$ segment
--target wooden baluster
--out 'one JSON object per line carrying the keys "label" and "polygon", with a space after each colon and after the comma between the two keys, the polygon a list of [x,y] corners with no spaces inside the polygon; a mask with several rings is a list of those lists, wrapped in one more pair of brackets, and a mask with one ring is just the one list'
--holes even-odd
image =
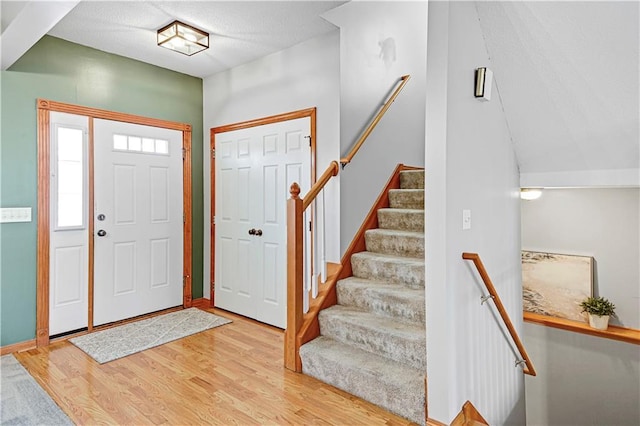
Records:
{"label": "wooden baluster", "polygon": [[302,370],[297,336],[302,324],[303,312],[303,231],[303,200],[299,198],[300,188],[298,184],[294,182],[290,189],[291,198],[287,202],[287,326],[284,339],[285,349],[285,368],[298,372]]}

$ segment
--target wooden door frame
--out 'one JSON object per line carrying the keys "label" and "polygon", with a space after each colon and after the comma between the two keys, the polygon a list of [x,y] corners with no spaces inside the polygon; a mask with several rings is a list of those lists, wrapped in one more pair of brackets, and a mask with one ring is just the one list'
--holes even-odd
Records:
{"label": "wooden door frame", "polygon": [[36,347],[49,345],[50,266],[49,262],[50,236],[50,112],[60,112],[88,117],[88,194],[88,232],[89,236],[88,247],[89,275],[88,280],[88,328],[90,332],[93,328],[93,254],[94,210],[93,151],[94,146],[93,123],[95,118],[181,131],[182,135],[183,165],[183,211],[184,215],[183,238],[183,308],[191,307],[192,301],[192,198],[191,153],[192,127],[188,124],[81,106],[37,98],[37,144],[38,148],[37,161],[38,165],[37,188],[37,229],[36,322]]}
{"label": "wooden door frame", "polygon": [[316,107],[311,107],[306,109],[289,112],[251,120],[215,127],[210,129],[210,151],[211,155],[210,174],[210,192],[211,202],[210,228],[210,306],[214,307],[215,295],[215,224],[213,219],[215,216],[215,141],[216,134],[259,126],[310,117],[311,139],[310,143],[311,147],[311,184],[315,183],[316,179]]}

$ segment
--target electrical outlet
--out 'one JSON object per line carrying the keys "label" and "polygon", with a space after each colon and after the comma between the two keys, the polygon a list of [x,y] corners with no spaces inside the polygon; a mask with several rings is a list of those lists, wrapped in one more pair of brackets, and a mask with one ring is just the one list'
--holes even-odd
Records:
{"label": "electrical outlet", "polygon": [[21,208],[0,208],[0,223],[26,222],[31,222],[31,207],[25,207]]}

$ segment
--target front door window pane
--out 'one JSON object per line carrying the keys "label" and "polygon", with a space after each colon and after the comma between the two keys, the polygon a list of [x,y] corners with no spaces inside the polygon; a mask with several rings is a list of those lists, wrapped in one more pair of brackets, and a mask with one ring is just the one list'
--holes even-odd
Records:
{"label": "front door window pane", "polygon": [[83,130],[78,129],[58,127],[57,136],[57,198],[56,228],[79,228],[84,227],[84,154]]}

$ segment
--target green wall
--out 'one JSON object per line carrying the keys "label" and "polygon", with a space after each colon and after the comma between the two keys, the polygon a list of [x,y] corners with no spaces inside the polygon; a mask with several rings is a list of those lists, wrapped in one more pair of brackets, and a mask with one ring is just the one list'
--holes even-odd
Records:
{"label": "green wall", "polygon": [[137,61],[82,46],[46,35],[8,70],[1,73],[0,206],[5,207],[32,207],[32,222],[0,224],[0,346],[35,339],[36,285],[37,181],[36,99],[40,98],[192,124],[193,240],[193,298],[202,297],[203,243],[203,191],[202,184],[203,162],[203,101],[202,80]]}

